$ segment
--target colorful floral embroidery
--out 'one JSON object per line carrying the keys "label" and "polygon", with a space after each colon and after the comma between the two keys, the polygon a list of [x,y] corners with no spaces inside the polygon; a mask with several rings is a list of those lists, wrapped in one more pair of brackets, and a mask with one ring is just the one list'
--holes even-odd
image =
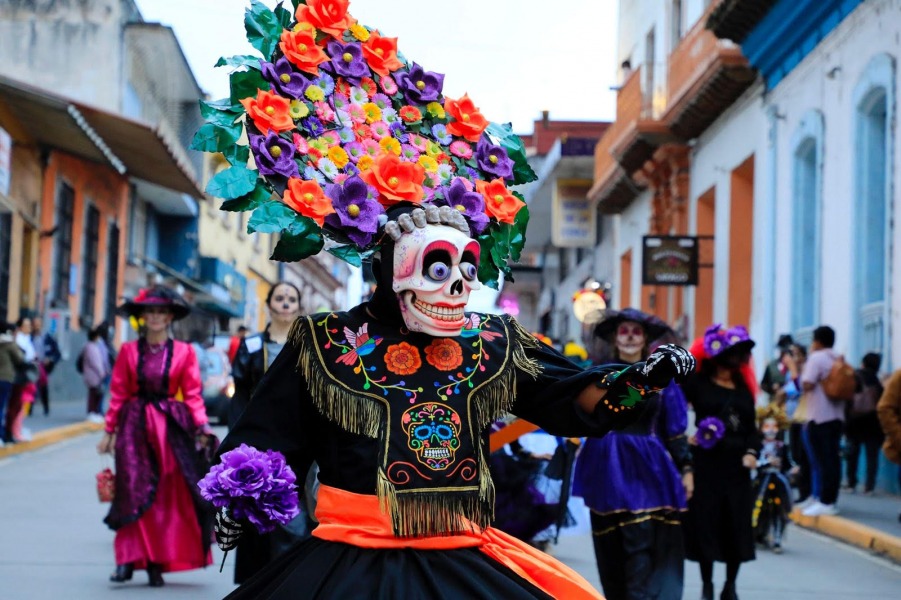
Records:
{"label": "colorful floral embroidery", "polygon": [[405,342],[389,346],[386,351],[385,358],[386,368],[393,373],[400,375],[410,375],[416,372],[420,368],[422,364],[419,352],[417,348]]}
{"label": "colorful floral embroidery", "polygon": [[435,338],[425,349],[426,359],[429,364],[438,369],[444,371],[450,371],[459,367],[463,362],[462,350],[459,344],[450,338]]}

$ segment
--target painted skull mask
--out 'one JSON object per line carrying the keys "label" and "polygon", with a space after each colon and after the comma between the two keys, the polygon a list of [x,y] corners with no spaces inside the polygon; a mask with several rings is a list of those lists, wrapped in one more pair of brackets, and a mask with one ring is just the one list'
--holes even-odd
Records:
{"label": "painted skull mask", "polygon": [[455,454],[460,445],[460,434],[461,422],[459,414],[448,406],[437,403],[427,403],[414,406],[403,413],[403,428],[408,437],[408,447],[417,454],[417,459],[420,463],[433,470],[445,470],[455,461]]}
{"label": "painted skull mask", "polygon": [[410,331],[420,332],[439,337],[459,336],[465,320],[464,311],[471,292],[481,288],[477,278],[480,250],[478,242],[453,227],[431,224],[404,234],[395,244],[393,290],[398,296],[404,321]]}

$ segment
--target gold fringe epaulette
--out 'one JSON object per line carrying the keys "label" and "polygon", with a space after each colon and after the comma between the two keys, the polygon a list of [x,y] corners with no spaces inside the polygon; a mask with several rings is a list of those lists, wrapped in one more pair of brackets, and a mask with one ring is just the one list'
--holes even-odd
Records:
{"label": "gold fringe epaulette", "polygon": [[289,341],[300,348],[298,365],[307,381],[309,392],[318,411],[325,417],[347,431],[372,438],[380,437],[386,413],[385,407],[371,396],[359,393],[333,377],[323,368],[324,360],[320,353],[320,349],[313,339],[313,324],[312,317],[301,317],[295,321],[289,334]]}
{"label": "gold fringe epaulette", "polygon": [[510,342],[513,349],[513,362],[516,368],[531,376],[533,379],[537,379],[542,370],[541,366],[536,360],[528,358],[525,351],[526,348],[538,348],[540,343],[536,338],[518,323],[515,318],[510,317],[508,323],[512,334],[510,338]]}

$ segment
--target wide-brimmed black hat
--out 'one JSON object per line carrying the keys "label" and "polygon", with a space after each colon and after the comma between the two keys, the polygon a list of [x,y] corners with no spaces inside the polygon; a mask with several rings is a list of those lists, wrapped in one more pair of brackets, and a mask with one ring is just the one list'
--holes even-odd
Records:
{"label": "wide-brimmed black hat", "polygon": [[149,307],[164,307],[169,309],[175,320],[182,319],[190,313],[190,308],[183,298],[172,289],[161,286],[153,286],[153,287],[140,290],[138,294],[132,299],[128,300],[117,308],[117,313],[126,317],[139,317],[144,310]]}
{"label": "wide-brimmed black hat", "polygon": [[604,311],[601,320],[594,329],[595,336],[611,341],[621,323],[627,321],[637,322],[645,328],[647,342],[651,342],[668,333],[672,333],[672,329],[662,319],[633,308],[626,308],[621,310],[608,309]]}

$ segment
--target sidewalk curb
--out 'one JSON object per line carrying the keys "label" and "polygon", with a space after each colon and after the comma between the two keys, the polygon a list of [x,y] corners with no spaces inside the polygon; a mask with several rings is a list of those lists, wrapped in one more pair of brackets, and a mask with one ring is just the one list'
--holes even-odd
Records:
{"label": "sidewalk curb", "polygon": [[88,421],[49,429],[35,433],[31,441],[5,445],[0,450],[0,459],[32,451],[78,436],[103,430],[104,425],[100,423],[93,423]]}
{"label": "sidewalk curb", "polygon": [[799,526],[816,531],[863,549],[868,550],[883,556],[901,565],[901,537],[894,536],[874,528],[837,516],[825,516],[811,517],[802,515],[800,509],[795,508],[790,515],[792,520]]}

